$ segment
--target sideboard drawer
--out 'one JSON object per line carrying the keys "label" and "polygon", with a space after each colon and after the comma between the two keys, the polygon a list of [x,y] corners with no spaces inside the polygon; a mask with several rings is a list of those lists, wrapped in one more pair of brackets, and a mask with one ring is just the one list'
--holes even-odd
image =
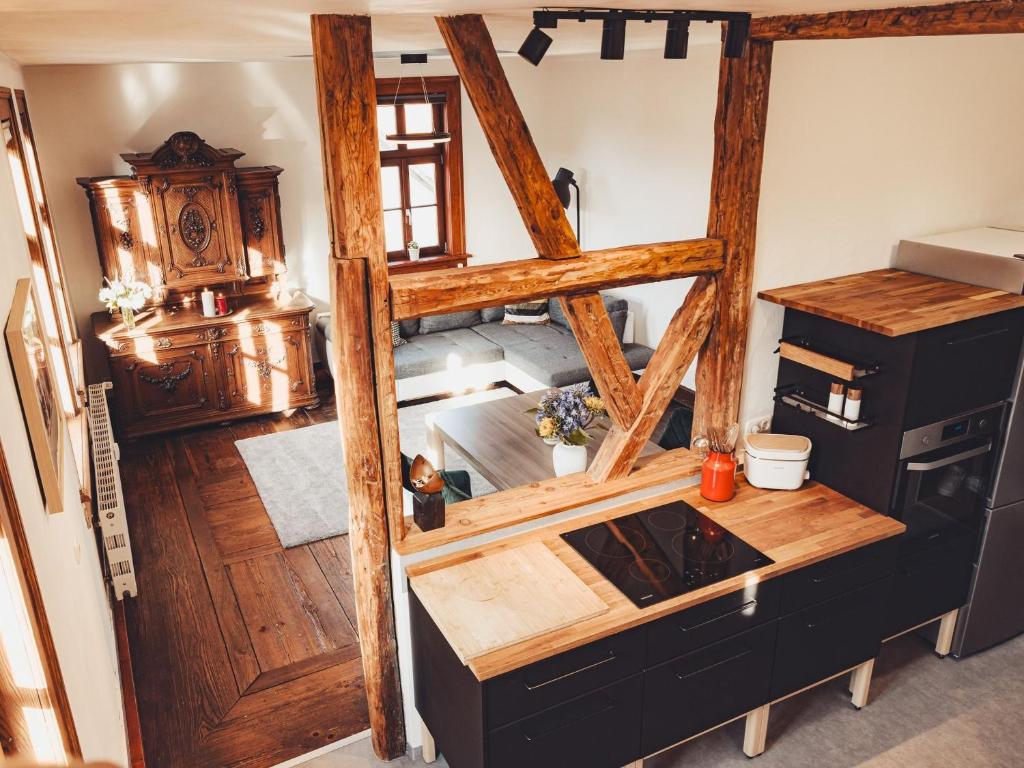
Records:
{"label": "sideboard drawer", "polygon": [[489,742],[489,768],[565,768],[569,766],[585,766],[589,768],[620,768],[640,757],[640,740],[642,689],[642,677],[637,675],[566,702],[558,706],[491,732]]}
{"label": "sideboard drawer", "polygon": [[642,753],[648,755],[745,713],[768,702],[776,643],[777,621],[772,621],[695,651],[650,670],[644,674],[644,718],[642,728]]}
{"label": "sideboard drawer", "polygon": [[892,584],[891,576],[780,619],[771,695],[773,700],[799,690],[866,661],[877,655],[882,639],[886,603]]}
{"label": "sideboard drawer", "polygon": [[555,705],[640,671],[643,663],[644,637],[641,627],[600,640],[498,677],[485,684],[490,727],[496,727]]}
{"label": "sideboard drawer", "polygon": [[648,640],[647,665],[654,665],[734,634],[751,628],[776,617],[779,610],[780,584],[778,580],[768,580],[686,610],[671,615],[647,625]]}
{"label": "sideboard drawer", "polygon": [[236,341],[242,339],[256,339],[263,336],[293,332],[309,332],[309,315],[304,313],[246,321],[232,320],[232,316],[220,319],[205,319],[193,311],[195,326],[151,334],[143,332],[146,326],[140,325],[138,331],[127,335],[119,335],[105,340],[111,357],[127,355],[149,355],[156,351],[185,348],[208,343]]}
{"label": "sideboard drawer", "polygon": [[863,547],[798,570],[783,577],[782,584],[781,613],[786,614],[867,584],[892,574],[895,568],[898,541],[894,538]]}

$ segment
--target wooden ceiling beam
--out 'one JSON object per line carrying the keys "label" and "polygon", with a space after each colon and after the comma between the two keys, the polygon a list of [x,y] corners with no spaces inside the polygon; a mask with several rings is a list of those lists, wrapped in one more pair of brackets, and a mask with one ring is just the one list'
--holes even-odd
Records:
{"label": "wooden ceiling beam", "polygon": [[613,328],[602,298],[597,292],[588,294],[569,296],[563,302],[566,316],[613,423],[623,429],[630,427],[640,413],[642,399],[640,392]]}
{"label": "wooden ceiling beam", "polygon": [[640,414],[627,429],[613,424],[588,470],[591,479],[598,482],[622,478],[629,474],[676,391],[686,371],[696,357],[712,325],[717,291],[714,279],[704,275],[695,281],[681,307],[677,310],[639,381],[638,385],[641,402]]}
{"label": "wooden ceiling beam", "polygon": [[934,5],[766,17],[753,20],[750,33],[752,39],[778,41],[977,34],[1024,33],[1024,0],[982,0]]}
{"label": "wooden ceiling beam", "polygon": [[715,324],[700,355],[697,373],[694,427],[696,432],[711,424],[727,425],[738,420],[751,306],[757,220],[773,43],[751,40],[742,59],[722,57],[720,65],[719,94],[715,126],[715,139],[708,235],[726,241],[725,267],[719,276]]}
{"label": "wooden ceiling beam", "polygon": [[[359,635],[373,749],[380,758],[388,761],[406,753],[406,739],[391,588],[389,528],[399,538],[404,534],[398,438],[380,178],[380,163],[376,124],[376,95],[369,16],[313,15],[311,21],[318,108],[321,130],[328,224],[331,237],[330,270],[335,390],[342,442],[349,495],[349,535]],[[389,527],[389,511],[396,519]]]}
{"label": "wooden ceiling beam", "polygon": [[580,248],[511,89],[482,16],[472,14],[435,18],[439,29],[476,112],[483,131],[540,257],[546,259],[568,259],[580,256]]}
{"label": "wooden ceiling beam", "polygon": [[618,287],[718,272],[723,268],[724,243],[720,240],[703,238],[693,240],[630,246],[585,252],[580,259],[553,261],[542,259],[529,259],[418,273],[398,274],[390,276],[392,318],[398,320],[526,301],[541,298],[591,292]]}

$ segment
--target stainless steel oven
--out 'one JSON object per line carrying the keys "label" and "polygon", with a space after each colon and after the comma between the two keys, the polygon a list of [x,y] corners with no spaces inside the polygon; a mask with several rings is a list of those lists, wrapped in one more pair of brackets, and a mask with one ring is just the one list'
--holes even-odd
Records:
{"label": "stainless steel oven", "polygon": [[983,526],[1004,417],[1005,403],[999,403],[908,431],[903,436],[892,514],[908,526],[901,549],[908,551],[934,544],[939,540],[967,535],[976,537]]}

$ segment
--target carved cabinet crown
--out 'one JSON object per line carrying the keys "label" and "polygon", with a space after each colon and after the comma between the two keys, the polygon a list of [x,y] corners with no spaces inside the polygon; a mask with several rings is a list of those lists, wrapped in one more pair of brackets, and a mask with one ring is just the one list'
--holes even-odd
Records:
{"label": "carved cabinet crown", "polygon": [[237,149],[212,147],[193,131],[177,131],[152,152],[120,155],[132,168],[131,176],[78,179],[89,197],[104,276],[112,278],[131,275],[156,287],[160,298],[201,287],[263,279],[284,271],[284,252],[280,221],[280,203],[277,178],[283,169],[277,167],[235,168],[235,162],[245,154]]}

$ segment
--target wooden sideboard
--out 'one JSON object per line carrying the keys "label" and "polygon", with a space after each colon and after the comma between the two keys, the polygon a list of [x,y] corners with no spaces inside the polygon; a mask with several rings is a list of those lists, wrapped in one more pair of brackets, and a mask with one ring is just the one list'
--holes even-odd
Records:
{"label": "wooden sideboard", "polygon": [[128,438],[189,426],[299,407],[319,405],[312,369],[309,315],[314,305],[300,294],[285,304],[263,297],[241,298],[230,316],[204,319],[195,306],[158,307],[142,313],[135,328],[130,330],[104,312],[93,314],[93,330],[108,350],[113,383],[114,412],[119,435]]}
{"label": "wooden sideboard", "polygon": [[[309,315],[314,305],[301,295],[283,302],[274,298],[282,293],[281,278],[286,271],[278,178],[283,170],[275,166],[236,168],[234,164],[244,153],[234,149],[215,149],[191,132],[178,132],[152,152],[121,155],[132,166],[132,176],[78,178],[88,197],[103,276],[108,279],[131,278],[148,283],[155,290],[150,306],[139,315],[136,327],[129,329],[104,312],[93,316],[94,332],[106,347],[112,373],[115,420],[120,437],[131,437],[273,411],[318,404],[312,368]],[[227,295],[233,311],[227,316],[206,319],[198,310],[198,293],[206,287]]]}

